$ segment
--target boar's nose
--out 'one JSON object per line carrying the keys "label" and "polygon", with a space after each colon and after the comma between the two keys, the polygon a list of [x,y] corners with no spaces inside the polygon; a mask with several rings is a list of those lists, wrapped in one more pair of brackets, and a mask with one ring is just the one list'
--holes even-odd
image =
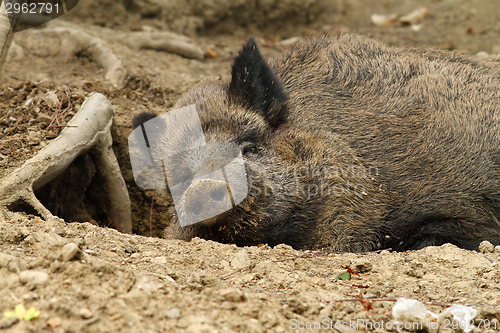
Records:
{"label": "boar's nose", "polygon": [[209,179],[203,179],[193,182],[186,191],[185,200],[185,212],[191,223],[196,223],[211,218],[227,211],[233,207],[231,198],[230,190],[225,181]]}

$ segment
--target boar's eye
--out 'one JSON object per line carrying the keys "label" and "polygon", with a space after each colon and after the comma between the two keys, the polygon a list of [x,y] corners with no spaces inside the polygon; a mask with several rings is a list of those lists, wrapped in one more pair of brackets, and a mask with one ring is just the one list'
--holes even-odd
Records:
{"label": "boar's eye", "polygon": [[243,155],[253,154],[257,154],[258,153],[258,149],[255,143],[249,142],[245,142],[241,144],[241,147]]}

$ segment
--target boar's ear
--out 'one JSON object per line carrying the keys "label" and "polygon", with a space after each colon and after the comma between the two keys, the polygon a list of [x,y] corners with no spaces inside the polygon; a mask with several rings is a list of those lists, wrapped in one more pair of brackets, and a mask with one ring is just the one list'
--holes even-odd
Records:
{"label": "boar's ear", "polygon": [[133,128],[134,129],[140,126],[146,122],[158,116],[153,112],[145,112],[147,111],[143,112],[134,116],[132,120],[132,124]]}
{"label": "boar's ear", "polygon": [[[150,141],[151,138],[159,138],[166,130],[166,123],[163,119],[153,112],[143,112],[134,116],[132,120],[133,129],[135,130],[137,127],[141,127],[141,131],[136,132],[138,136],[136,139],[139,140],[145,140],[147,146],[150,147],[151,142]],[[149,128],[147,134],[145,128],[143,124],[153,119],[155,119]]]}
{"label": "boar's ear", "polygon": [[276,128],[281,124],[286,121],[287,101],[288,97],[281,82],[273,71],[267,64],[258,49],[254,38],[251,36],[247,43],[239,54],[235,59],[232,69],[232,76],[228,92],[231,99],[237,103],[242,103],[246,106],[260,112],[269,123],[272,128]]}

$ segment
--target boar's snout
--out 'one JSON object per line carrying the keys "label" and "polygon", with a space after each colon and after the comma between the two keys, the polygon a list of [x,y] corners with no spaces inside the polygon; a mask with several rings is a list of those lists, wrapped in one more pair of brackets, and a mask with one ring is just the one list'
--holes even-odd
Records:
{"label": "boar's snout", "polygon": [[229,210],[233,207],[229,187],[224,181],[220,180],[206,179],[202,179],[192,183],[186,191],[185,198],[185,212],[189,220],[194,223],[209,219]]}

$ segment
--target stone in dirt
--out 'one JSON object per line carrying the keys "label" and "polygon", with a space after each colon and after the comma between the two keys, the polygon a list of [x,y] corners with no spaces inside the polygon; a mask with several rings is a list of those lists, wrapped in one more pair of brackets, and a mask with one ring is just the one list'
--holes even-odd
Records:
{"label": "stone in dirt", "polygon": [[62,248],[60,256],[61,256],[62,261],[78,260],[79,259],[81,255],[81,251],[78,246],[74,243],[68,243]]}
{"label": "stone in dirt", "polygon": [[22,271],[19,275],[20,282],[23,283],[33,286],[44,285],[48,282],[49,278],[48,274],[44,272],[38,271],[26,270],[28,271]]}

